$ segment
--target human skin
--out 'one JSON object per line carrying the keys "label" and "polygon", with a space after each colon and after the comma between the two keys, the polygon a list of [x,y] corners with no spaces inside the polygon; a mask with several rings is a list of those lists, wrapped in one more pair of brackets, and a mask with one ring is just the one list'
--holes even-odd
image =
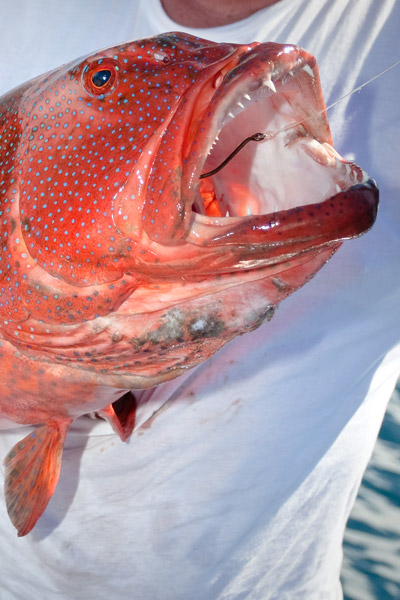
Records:
{"label": "human skin", "polygon": [[244,3],[243,0],[210,0],[161,0],[164,9],[170,18],[179,24],[189,27],[197,27],[201,28],[223,26],[244,19],[256,12],[279,1],[280,0],[248,0]]}

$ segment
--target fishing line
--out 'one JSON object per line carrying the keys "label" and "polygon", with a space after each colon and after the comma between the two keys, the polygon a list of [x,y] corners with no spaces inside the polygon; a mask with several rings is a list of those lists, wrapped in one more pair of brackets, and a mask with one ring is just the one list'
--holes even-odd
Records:
{"label": "fishing line", "polygon": [[[360,91],[366,86],[372,82],[400,64],[400,60],[397,61],[378,74],[374,76],[367,81],[362,84],[351,91],[346,93],[337,100],[332,103],[326,107],[326,111],[333,107],[340,102],[345,98],[355,93],[356,92]],[[318,115],[319,114],[325,111],[319,111]]]}
{"label": "fishing line", "polygon": [[331,109],[347,97],[362,90],[366,86],[400,64],[400,60],[398,60],[382,71],[357,87],[346,93],[338,99],[321,110],[310,116],[288,125],[277,131],[264,133],[258,132],[248,137],[239,144],[220,165],[208,172],[201,175],[199,179],[207,178],[216,174],[228,164],[241,149],[251,141],[259,142],[274,139],[278,134],[282,133],[315,117],[315,114],[319,115]]}

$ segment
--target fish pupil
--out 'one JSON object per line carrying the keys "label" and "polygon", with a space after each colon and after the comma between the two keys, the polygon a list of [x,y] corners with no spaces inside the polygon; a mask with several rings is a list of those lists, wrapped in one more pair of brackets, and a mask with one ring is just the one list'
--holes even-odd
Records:
{"label": "fish pupil", "polygon": [[92,75],[92,81],[93,85],[99,88],[103,87],[109,80],[111,76],[111,71],[107,69],[102,70],[98,71]]}

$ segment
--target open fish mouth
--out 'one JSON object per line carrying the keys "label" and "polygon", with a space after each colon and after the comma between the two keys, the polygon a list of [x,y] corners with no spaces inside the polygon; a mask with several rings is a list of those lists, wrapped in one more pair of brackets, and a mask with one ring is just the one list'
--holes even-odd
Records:
{"label": "open fish mouth", "polygon": [[[215,92],[206,108],[195,106],[184,151],[185,163],[182,178],[182,192],[187,206],[191,207],[191,227],[187,241],[210,245],[251,246],[254,266],[261,266],[290,258],[298,254],[362,234],[372,226],[376,217],[378,202],[378,191],[374,181],[356,164],[341,157],[333,148],[315,58],[300,48],[273,44],[260,44],[244,54],[233,68],[214,75]],[[244,266],[245,260],[242,252],[240,266]]]}

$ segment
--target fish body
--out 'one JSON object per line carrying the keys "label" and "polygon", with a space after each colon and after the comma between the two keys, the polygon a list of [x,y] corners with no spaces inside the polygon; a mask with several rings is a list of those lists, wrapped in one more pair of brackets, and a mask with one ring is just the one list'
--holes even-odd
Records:
{"label": "fish body", "polygon": [[[184,34],[172,33],[103,50],[29,81],[0,99],[0,206],[2,249],[0,257],[0,336],[1,344],[0,419],[37,426],[36,430],[11,450],[6,459],[6,501],[10,517],[21,536],[29,532],[42,514],[57,484],[63,445],[71,421],[92,411],[108,418],[123,440],[130,436],[134,423],[135,401],[126,391],[151,387],[175,377],[203,361],[235,336],[251,331],[272,317],[277,304],[309,280],[346,240],[366,232],[376,219],[378,189],[358,165],[341,158],[333,148],[314,57],[296,46],[273,44],[218,44]],[[250,142],[233,157],[232,150],[258,131],[266,135],[258,142]]]}

